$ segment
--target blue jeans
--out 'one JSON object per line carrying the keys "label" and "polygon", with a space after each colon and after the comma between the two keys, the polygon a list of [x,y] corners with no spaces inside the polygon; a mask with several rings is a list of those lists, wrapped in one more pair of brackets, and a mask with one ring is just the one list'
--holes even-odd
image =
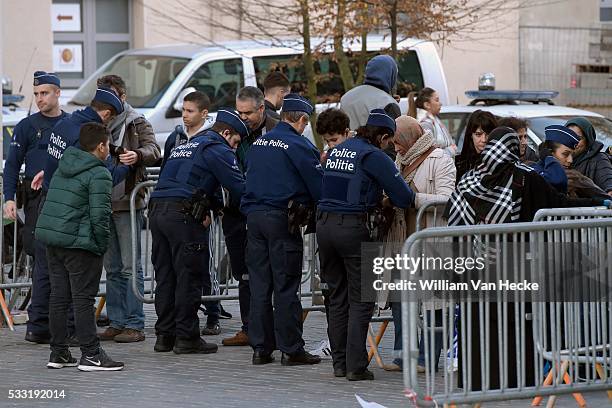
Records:
{"label": "blue jeans", "polygon": [[[104,257],[104,267],[106,271],[106,308],[111,327],[118,329],[128,328],[143,331],[145,318],[142,302],[137,299],[132,289],[132,241],[130,219],[130,212],[114,212],[111,217],[110,228],[110,240],[108,249]],[[137,284],[140,294],[144,293],[143,271],[141,263],[141,233],[143,222],[143,210],[138,210],[136,214],[137,240],[136,254],[137,258],[136,266],[137,270]]]}

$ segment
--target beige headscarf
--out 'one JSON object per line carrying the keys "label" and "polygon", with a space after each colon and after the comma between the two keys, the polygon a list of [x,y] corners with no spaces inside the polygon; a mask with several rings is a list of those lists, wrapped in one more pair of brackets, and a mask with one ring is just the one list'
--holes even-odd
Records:
{"label": "beige headscarf", "polygon": [[[405,155],[398,154],[396,158],[396,165],[401,171],[403,167],[408,166],[412,163],[432,146],[434,142],[433,136],[430,131],[424,131],[420,124],[413,117],[407,117],[403,121],[407,124],[407,128],[402,132],[398,132],[397,136],[394,140],[394,143],[396,143],[403,147],[406,151]],[[406,182],[409,183],[413,180],[416,170],[407,175],[403,175]],[[416,142],[410,146],[409,143],[416,138],[418,138]]]}

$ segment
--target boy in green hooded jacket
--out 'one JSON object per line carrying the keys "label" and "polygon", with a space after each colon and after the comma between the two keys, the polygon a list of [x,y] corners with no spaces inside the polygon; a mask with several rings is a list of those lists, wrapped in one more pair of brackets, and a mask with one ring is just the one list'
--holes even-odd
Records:
{"label": "boy in green hooded jacket", "polygon": [[[112,177],[105,163],[109,154],[109,132],[103,124],[87,123],[80,128],[79,140],[80,147],[68,147],[59,161],[58,169],[53,176],[36,228],[36,238],[46,244],[51,288],[49,307],[49,323],[51,335],[51,353],[47,368],[59,368],[77,366],[80,371],[114,371],[123,369],[124,363],[113,361],[99,345],[95,324],[94,303],[98,291],[103,265],[103,256],[109,243],[110,229]],[[80,344],[82,355],[79,363],[71,356],[66,339],[66,317],[71,301],[74,306],[76,334]]]}

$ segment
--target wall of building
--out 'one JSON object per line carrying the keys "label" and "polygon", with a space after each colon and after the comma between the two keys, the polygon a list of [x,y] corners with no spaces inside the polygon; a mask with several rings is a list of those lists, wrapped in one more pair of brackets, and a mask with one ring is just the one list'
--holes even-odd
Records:
{"label": "wall of building", "polygon": [[518,61],[519,57],[518,38],[518,32],[519,10],[515,1],[507,2],[509,12],[495,15],[495,21],[489,20],[481,20],[476,23],[478,28],[469,33],[469,37],[454,36],[448,44],[444,44],[438,47],[446,75],[449,92],[449,97],[451,104],[463,104],[469,101],[464,91],[477,89],[480,74],[490,72],[496,75],[496,89],[519,89],[519,76]]}
{"label": "wall of building", "polygon": [[[52,60],[51,9],[51,0],[3,0],[2,21],[0,21],[0,28],[2,32],[3,65],[1,70],[3,74],[11,78],[13,82],[14,92],[16,93],[23,80],[22,94],[26,96],[26,100],[22,103],[22,107],[28,107],[32,98],[32,81],[33,73],[37,70],[52,71]],[[32,59],[32,63],[28,66],[30,59]]]}

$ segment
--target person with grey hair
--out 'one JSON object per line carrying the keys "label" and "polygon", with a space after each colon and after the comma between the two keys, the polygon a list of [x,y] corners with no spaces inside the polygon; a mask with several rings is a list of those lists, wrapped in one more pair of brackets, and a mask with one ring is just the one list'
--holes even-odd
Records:
{"label": "person with grey hair", "polygon": [[270,116],[266,112],[264,95],[261,90],[256,87],[250,86],[241,88],[236,97],[236,110],[237,112],[250,129],[250,133],[246,140],[242,140],[240,145],[236,152],[238,157],[240,167],[244,170],[246,155],[251,146],[256,139],[268,132],[278,124],[279,120]]}

